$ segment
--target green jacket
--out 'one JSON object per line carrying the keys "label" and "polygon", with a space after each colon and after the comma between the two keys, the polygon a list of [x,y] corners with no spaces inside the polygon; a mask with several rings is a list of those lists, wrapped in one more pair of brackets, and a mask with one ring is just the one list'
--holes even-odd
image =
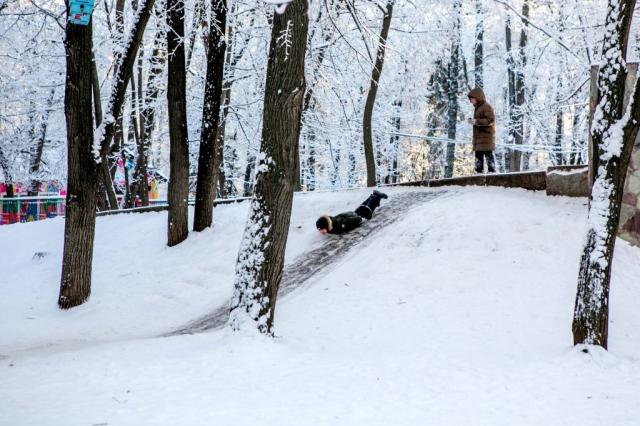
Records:
{"label": "green jacket", "polygon": [[360,226],[363,220],[363,219],[354,212],[350,211],[351,212],[345,212],[335,216],[330,217],[331,223],[331,229],[328,233],[339,235],[353,230]]}

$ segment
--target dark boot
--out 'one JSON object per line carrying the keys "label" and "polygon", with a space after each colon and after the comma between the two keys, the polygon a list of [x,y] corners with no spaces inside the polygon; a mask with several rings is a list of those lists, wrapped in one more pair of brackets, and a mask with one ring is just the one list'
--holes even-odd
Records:
{"label": "dark boot", "polygon": [[376,208],[379,207],[381,198],[381,196],[377,194],[387,195],[374,190],[374,193],[367,198],[354,212],[364,219],[370,220],[371,219]]}
{"label": "dark boot", "polygon": [[490,173],[494,173],[496,172],[495,167],[495,157],[493,152],[491,151],[489,151],[486,156],[487,158],[488,168],[488,172]]}
{"label": "dark boot", "polygon": [[482,174],[484,170],[484,152],[482,151],[475,151],[475,172],[478,174]]}
{"label": "dark boot", "polygon": [[381,199],[386,199],[388,198],[387,194],[381,192],[377,190],[375,190],[374,189],[373,194]]}

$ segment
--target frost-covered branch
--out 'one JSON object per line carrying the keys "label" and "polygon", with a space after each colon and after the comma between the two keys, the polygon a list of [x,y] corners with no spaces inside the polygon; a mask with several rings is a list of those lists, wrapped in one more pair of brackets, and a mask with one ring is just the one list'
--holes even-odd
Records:
{"label": "frost-covered branch", "polygon": [[115,132],[116,117],[120,114],[125,99],[125,95],[132,72],[134,63],[145,29],[153,8],[155,0],[142,0],[140,4],[137,12],[131,25],[131,29],[123,45],[123,50],[124,54],[118,55],[109,97],[105,111],[105,116],[103,122],[96,130],[94,134],[94,138],[93,151],[96,163],[100,163],[102,157],[106,155],[109,149],[111,141]]}
{"label": "frost-covered branch", "polygon": [[274,5],[276,13],[280,14],[284,14],[288,5],[293,1],[291,0],[261,0],[265,3]]}

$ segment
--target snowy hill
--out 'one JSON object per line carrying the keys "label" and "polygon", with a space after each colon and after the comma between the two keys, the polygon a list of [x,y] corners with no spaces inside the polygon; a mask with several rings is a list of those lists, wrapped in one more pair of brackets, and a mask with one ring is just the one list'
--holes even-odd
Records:
{"label": "snowy hill", "polygon": [[[226,329],[186,336],[157,337],[225,304],[232,292],[234,263],[246,215],[247,203],[216,208],[214,229],[190,237],[184,244],[170,249],[165,246],[166,214],[124,215],[98,218],[92,297],[86,305],[65,313],[56,308],[64,222],[56,220],[0,228],[1,253],[0,320],[0,425],[209,425],[213,424],[316,425],[638,425],[640,409],[637,403],[640,386],[640,313],[635,306],[639,296],[640,250],[618,240],[612,283],[609,352],[595,350],[586,355],[571,346],[571,320],[586,212],[585,200],[554,198],[521,190],[475,188],[434,190],[390,188],[386,208],[405,193],[438,192],[432,199],[412,205],[396,221],[373,232],[345,254],[332,259],[331,265],[277,302],[275,339],[235,334]],[[296,259],[328,242],[313,227],[317,215],[353,209],[369,191],[361,190],[333,193],[305,194],[296,196],[287,255],[287,267],[295,267]],[[376,227],[376,216],[367,226]]]}

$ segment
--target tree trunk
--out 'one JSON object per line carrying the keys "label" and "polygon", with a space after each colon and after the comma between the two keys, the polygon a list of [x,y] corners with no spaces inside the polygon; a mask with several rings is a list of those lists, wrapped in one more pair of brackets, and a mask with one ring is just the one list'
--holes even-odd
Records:
{"label": "tree trunk", "polygon": [[[390,142],[390,152],[391,160],[388,165],[388,169],[384,184],[397,183],[398,171],[399,141],[400,137],[397,135],[392,135]],[[402,98],[399,98],[394,101],[394,111],[393,124],[397,134],[401,131],[401,126]]]}
{"label": "tree trunk", "polygon": [[484,30],[484,11],[483,0],[476,0],[476,28],[475,33],[474,56],[474,73],[475,87],[482,88],[484,87],[483,78],[483,52]]}
{"label": "tree trunk", "polygon": [[[144,130],[145,125],[143,113],[143,78],[144,46],[142,46],[138,55],[138,64],[136,101],[134,104],[135,113],[132,112],[132,116],[135,116],[137,121],[136,130],[136,149],[138,154],[133,172],[132,179],[129,185],[129,194],[127,200],[127,208],[135,207],[138,203],[138,200],[142,201],[142,196],[141,192],[146,190],[148,199],[148,186],[146,168],[146,155],[145,151]],[[144,173],[139,172],[144,168]]]}
{"label": "tree trunk", "polygon": [[[556,87],[556,102],[557,108],[556,112],[555,135],[555,151],[554,156],[556,165],[561,165],[570,163],[570,157],[564,155],[564,137],[565,129],[564,123],[563,100],[564,76],[567,71],[567,67],[565,55],[565,51],[558,47],[558,52],[559,60],[556,61],[557,68]],[[558,24],[559,38],[562,42],[565,29],[565,22],[564,5],[560,5],[558,16]]]}
{"label": "tree trunk", "polygon": [[[106,162],[107,157],[112,148],[111,143],[118,128],[117,124],[121,117],[121,113],[125,98],[127,88],[131,77],[136,56],[149,18],[154,4],[155,0],[142,0],[133,19],[134,24],[129,35],[125,39],[125,43],[122,50],[124,54],[116,56],[115,60],[113,81],[104,120],[96,131],[94,146],[94,154],[97,162]],[[100,185],[106,187],[100,193],[108,189],[108,185],[112,185],[108,164],[100,167]],[[109,194],[110,204],[114,203],[111,194]],[[120,25],[116,18],[116,26]]]}
{"label": "tree trunk", "polygon": [[[627,75],[625,65],[628,40],[635,0],[617,1],[608,2],[605,27],[603,64],[600,69],[598,79],[598,103],[591,131],[595,160],[595,177],[590,202],[587,236],[580,265],[572,331],[575,344],[600,345],[606,349],[608,341],[608,307],[611,271],[625,180],[633,145],[638,134],[640,117],[640,85],[636,85],[628,108],[624,107],[625,82]],[[626,110],[631,113],[625,117]]]}
{"label": "tree trunk", "polygon": [[34,196],[38,195],[40,181],[37,176],[38,176],[40,170],[48,126],[49,115],[55,99],[55,88],[51,90],[45,106],[45,111],[40,123],[39,129],[36,142],[36,146],[33,154],[30,166],[30,175],[32,179],[30,186],[29,194]]}
{"label": "tree trunk", "polygon": [[563,147],[563,136],[564,130],[563,115],[562,110],[558,104],[558,109],[556,113],[555,152],[554,158],[554,162],[556,165],[560,165],[564,164]]}
{"label": "tree trunk", "polygon": [[7,198],[14,198],[14,189],[13,178],[7,157],[2,149],[0,145],[0,167],[4,173],[4,177],[7,194]]}
{"label": "tree trunk", "polygon": [[384,15],[381,32],[379,38],[379,43],[374,66],[371,77],[370,86],[365,105],[363,120],[363,127],[364,147],[367,171],[367,186],[372,187],[376,185],[376,167],[375,163],[372,130],[372,120],[373,110],[377,94],[378,86],[383,68],[386,49],[386,44],[391,22],[395,0],[387,0],[386,11]]}
{"label": "tree trunk", "polygon": [[148,171],[149,153],[151,146],[153,130],[155,123],[156,102],[160,92],[162,72],[166,58],[162,40],[165,35],[163,31],[158,30],[155,37],[154,48],[150,59],[149,74],[147,81],[147,87],[146,96],[144,97],[143,106],[140,116],[141,139],[138,148],[138,158],[136,162],[136,167],[134,171],[134,184],[132,190],[132,196],[140,195],[142,206],[149,206],[149,200]]}
{"label": "tree trunk", "polygon": [[[224,154],[224,160],[222,166],[225,170],[221,170],[220,176],[228,176],[231,178],[219,178],[219,185],[221,185],[219,193],[221,197],[233,197],[237,196],[237,191],[233,177],[236,171],[236,167],[238,160],[237,150],[234,146],[230,146],[227,153]],[[234,139],[235,141],[235,134]]]}
{"label": "tree trunk", "polygon": [[[508,14],[505,23],[505,36],[507,57],[506,58],[507,63],[508,85],[508,104],[509,118],[508,125],[509,145],[515,145],[517,136],[516,125],[517,118],[516,107],[515,61],[513,56],[512,41],[511,16]],[[512,147],[510,152],[505,153],[505,169],[512,172],[520,170],[520,163],[521,153],[516,147]]]}
{"label": "tree trunk", "polygon": [[[109,169],[109,163],[106,155],[103,155],[101,164],[98,169],[97,182],[97,200],[96,202],[98,210],[118,209],[117,198],[113,187],[112,178]],[[94,112],[95,128],[99,128],[103,120],[103,115],[101,101],[101,95],[99,78],[93,49],[91,55],[92,66],[91,75],[92,91]],[[115,15],[118,16],[117,10]]]}
{"label": "tree trunk", "polygon": [[340,175],[340,163],[341,155],[340,146],[337,146],[335,156],[331,147],[331,142],[327,140],[327,144],[329,145],[331,153],[333,167],[331,169],[330,179],[331,183],[331,189],[335,189],[340,182],[340,186],[342,186]]}
{"label": "tree trunk", "polygon": [[[526,91],[524,73],[527,62],[526,52],[525,51],[527,43],[527,34],[526,29],[528,25],[529,11],[529,0],[524,0],[522,8],[522,16],[527,19],[522,19],[522,26],[520,36],[518,54],[518,65],[515,69],[515,123],[514,141],[516,145],[523,145],[524,141],[524,108]],[[512,157],[512,167],[514,171],[518,171],[527,169],[528,156],[517,150]]]}
{"label": "tree trunk", "polygon": [[[307,191],[313,191],[316,187],[316,133],[314,127],[309,127],[307,134],[308,155],[307,164],[308,179],[307,186]],[[326,55],[333,32],[327,30],[323,25],[322,30],[322,39],[324,44],[318,49],[318,54],[311,75],[318,76]],[[316,101],[314,95],[314,91],[317,80],[313,80],[309,86],[305,94],[303,113],[303,121],[307,121],[306,120],[311,111],[315,111]],[[318,15],[316,22],[320,21],[322,14],[322,8]],[[310,35],[310,40],[314,37]]]}
{"label": "tree trunk", "polygon": [[573,114],[572,137],[572,141],[570,159],[569,164],[574,165],[580,164],[584,164],[581,159],[580,151],[582,148],[581,137],[581,133],[579,128],[580,124],[580,113],[578,108],[574,108]]}
{"label": "tree trunk", "polygon": [[[194,9],[192,17],[191,32],[189,36],[189,41],[186,53],[186,62],[185,69],[189,71],[191,64],[192,58],[194,50],[196,37],[198,33],[198,28],[205,25],[206,21],[203,18],[206,13],[204,0],[196,0],[194,4]],[[203,34],[203,41],[205,44],[205,54],[208,54],[208,48],[211,43],[207,40],[207,36]],[[215,7],[216,0],[212,0],[212,11],[214,11],[216,6]]]}
{"label": "tree trunk", "polygon": [[[117,160],[119,156],[119,148],[123,141],[122,130],[122,117],[118,116],[118,127],[116,131],[117,135],[115,139],[115,147],[109,150],[105,153],[101,153],[101,163],[98,176],[98,195],[99,199],[97,204],[99,209],[119,209],[113,181],[117,167]],[[120,50],[123,46],[124,40],[124,14],[125,0],[116,0],[115,13],[115,22],[114,45],[117,46],[114,52],[115,63],[118,63],[122,56],[122,51]],[[97,112],[101,108],[99,80],[96,67],[94,86],[94,106]],[[100,110],[100,123],[102,123],[102,115]]]}
{"label": "tree trunk", "polygon": [[[114,81],[109,98],[106,111],[105,118],[98,131],[95,150],[102,154],[106,155],[109,151],[112,140],[115,134],[117,117],[121,115],[122,107],[124,103],[126,91],[132,74],[133,67],[142,38],[155,1],[156,0],[142,0],[136,14],[132,20],[138,24],[133,26],[131,32],[126,39],[127,42],[123,49],[124,53],[122,56],[118,56],[114,68]],[[95,152],[97,161],[101,161],[98,152]]]}
{"label": "tree trunk", "polygon": [[61,309],[68,309],[84,303],[90,297],[93,248],[93,243],[95,228],[97,168],[92,151],[93,131],[93,122],[91,114],[86,113],[92,109],[92,79],[87,77],[92,75],[92,21],[86,26],[74,25],[67,21],[65,47],[66,55],[65,113],[67,129],[68,157],[68,170],[63,259],[60,289],[58,304]]}
{"label": "tree trunk", "polygon": [[[460,50],[460,34],[461,5],[460,0],[456,0],[454,6],[455,12],[454,38],[451,49],[451,56],[449,66],[448,91],[448,139],[452,140],[456,140],[458,111],[459,107],[458,98],[459,89],[458,80],[459,76]],[[446,153],[445,178],[450,178],[453,176],[455,164],[455,143],[448,143]]]}
{"label": "tree trunk", "polygon": [[167,24],[168,28],[167,34],[168,66],[168,81],[167,90],[170,144],[170,176],[168,188],[168,200],[169,204],[168,221],[168,246],[174,246],[185,240],[188,234],[189,163],[189,152],[187,127],[185,49],[183,41],[184,37],[184,0],[167,0],[166,5]]}
{"label": "tree trunk", "polygon": [[[305,146],[307,149],[307,167],[298,172],[295,188],[296,192],[303,189],[305,177],[307,178],[306,186],[307,190],[313,190],[315,179],[315,150],[314,145],[316,137],[314,128],[309,128],[306,138],[304,138]],[[321,23],[323,8],[320,8],[314,22],[311,26],[313,29],[309,35],[310,46],[314,37],[316,28],[320,27],[323,35],[324,44],[320,46],[316,61],[310,75],[317,76],[324,60],[325,52],[329,45],[328,43],[331,37],[331,33],[326,31],[325,27]],[[303,106],[303,128],[306,123],[307,116],[309,111],[315,105],[313,94],[316,81],[312,79],[307,85]],[[301,154],[297,161],[298,167],[303,163]],[[310,51],[308,56],[313,57],[315,52]],[[302,150],[298,150],[300,155]]]}
{"label": "tree trunk", "polygon": [[284,256],[290,221],[300,129],[305,85],[304,64],[307,42],[308,25],[307,0],[293,0],[286,8],[282,15],[276,13],[274,17],[266,80],[261,150],[255,188],[255,197],[251,204],[250,213],[238,258],[234,295],[231,304],[231,326],[237,330],[246,322],[252,323],[262,334],[270,334],[272,329],[277,295],[283,268]]}
{"label": "tree trunk", "polygon": [[199,158],[194,220],[194,231],[199,232],[212,225],[212,213],[221,158],[216,150],[216,134],[219,122],[226,45],[223,31],[226,26],[226,15],[227,9],[226,0],[212,0],[212,21],[208,39],[207,66]]}
{"label": "tree trunk", "polygon": [[[220,102],[222,110],[222,114],[216,134],[216,151],[219,159],[220,169],[217,174],[219,179],[217,185],[222,197],[228,195],[226,188],[230,186],[226,182],[226,163],[224,154],[225,150],[226,126],[229,118],[232,88],[234,81],[234,77],[236,66],[242,57],[246,49],[251,32],[246,34],[241,48],[236,50],[238,33],[231,24],[227,28],[226,40],[230,40],[230,46],[226,48],[226,55],[224,69],[224,77],[222,93],[222,98]],[[232,6],[231,15],[233,16],[237,9],[238,5],[235,1]],[[249,27],[253,25],[254,18],[252,16]]]}
{"label": "tree trunk", "polygon": [[252,181],[253,173],[255,166],[256,158],[251,152],[250,147],[247,154],[247,159],[244,176],[243,193],[243,197],[248,197],[252,196],[253,192],[253,186]]}

